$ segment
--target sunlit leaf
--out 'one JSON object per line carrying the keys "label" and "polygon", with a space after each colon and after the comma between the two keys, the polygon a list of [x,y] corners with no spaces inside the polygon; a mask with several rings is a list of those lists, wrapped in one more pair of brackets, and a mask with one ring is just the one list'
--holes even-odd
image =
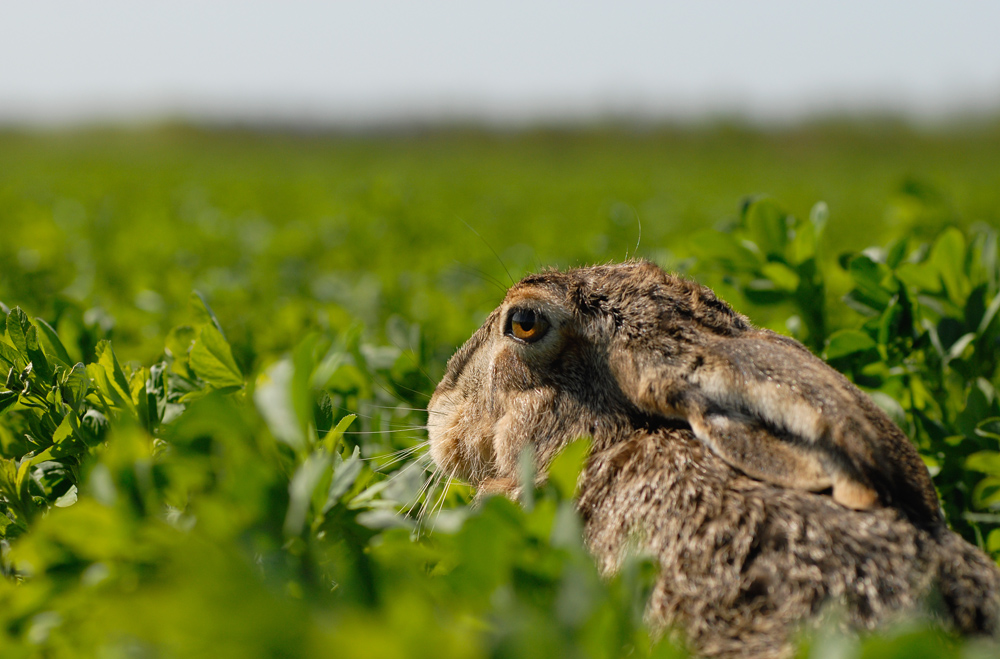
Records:
{"label": "sunlit leaf", "polygon": [[964,272],[965,254],[965,238],[958,229],[951,227],[942,232],[935,242],[928,261],[937,268],[950,299],[956,304],[963,304],[969,291],[969,282]]}
{"label": "sunlit leaf", "polygon": [[302,533],[314,491],[321,481],[324,474],[330,467],[332,463],[332,456],[322,453],[314,453],[305,460],[296,471],[289,484],[289,505],[284,525],[284,533],[289,536],[296,536]]}
{"label": "sunlit leaf", "polygon": [[878,345],[868,334],[858,330],[840,330],[830,335],[824,353],[824,358],[829,360],[838,359],[850,355],[875,349]]}
{"label": "sunlit leaf", "polygon": [[552,461],[548,471],[548,478],[563,498],[570,499],[574,496],[580,473],[590,452],[591,444],[588,439],[578,439],[563,448]]}
{"label": "sunlit leaf", "polygon": [[46,322],[40,318],[36,318],[35,323],[38,330],[38,338],[48,356],[57,359],[60,364],[67,366],[74,364],[56,331]]}
{"label": "sunlit leaf", "polygon": [[348,414],[341,419],[334,428],[327,433],[323,440],[323,444],[328,453],[332,454],[337,450],[337,446],[344,433],[351,424],[357,417],[353,414]]}
{"label": "sunlit leaf", "polygon": [[994,439],[1000,442],[1000,417],[993,417],[981,420],[975,430],[977,435]]}
{"label": "sunlit leaf", "polygon": [[793,292],[799,287],[799,275],[793,270],[784,264],[777,262],[773,262],[763,265],[760,271],[779,288],[788,291]]}
{"label": "sunlit leaf", "polygon": [[190,352],[190,364],[193,371],[201,378],[217,389],[229,387],[241,387],[244,383],[242,372],[236,363],[229,345],[223,336],[214,325],[208,324],[201,328],[198,338]]}
{"label": "sunlit leaf", "polygon": [[993,475],[1000,476],[1000,452],[994,451],[979,451],[967,457],[964,465],[968,469]]}
{"label": "sunlit leaf", "polygon": [[355,447],[353,454],[334,470],[333,478],[330,486],[323,512],[325,512],[337,503],[340,499],[353,485],[358,476],[361,472],[363,465],[360,456],[360,451],[359,447]]}
{"label": "sunlit leaf", "polygon": [[775,201],[766,198],[752,202],[745,210],[743,219],[751,238],[764,253],[769,256],[783,256],[785,248],[788,242],[788,232],[787,215]]}
{"label": "sunlit leaf", "polygon": [[267,422],[272,433],[276,438],[301,451],[306,448],[306,438],[302,424],[297,415],[292,401],[291,382],[294,368],[290,360],[285,359],[275,363],[258,377],[254,393],[254,400],[258,409]]}

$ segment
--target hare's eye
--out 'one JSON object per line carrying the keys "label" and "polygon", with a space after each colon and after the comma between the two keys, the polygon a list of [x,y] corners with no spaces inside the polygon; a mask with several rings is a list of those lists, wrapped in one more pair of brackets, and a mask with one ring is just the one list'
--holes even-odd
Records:
{"label": "hare's eye", "polygon": [[539,340],[544,335],[550,325],[543,316],[529,309],[517,309],[511,314],[507,331],[508,334],[521,341],[530,343]]}

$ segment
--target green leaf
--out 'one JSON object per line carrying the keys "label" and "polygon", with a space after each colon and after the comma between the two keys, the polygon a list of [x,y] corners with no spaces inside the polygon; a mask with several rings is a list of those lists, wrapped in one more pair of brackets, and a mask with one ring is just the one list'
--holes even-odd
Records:
{"label": "green leaf", "polygon": [[761,268],[761,272],[770,280],[774,283],[777,288],[790,292],[794,292],[799,287],[799,275],[792,269],[780,262],[769,262]]}
{"label": "green leaf", "polygon": [[977,425],[974,432],[981,437],[990,438],[1000,442],[1000,417],[992,417],[981,420]]}
{"label": "green leaf", "polygon": [[40,318],[36,318],[35,323],[38,329],[38,336],[43,348],[47,355],[56,359],[63,365],[68,367],[73,362],[68,353],[60,338],[56,332],[47,322]]}
{"label": "green leaf", "polygon": [[974,488],[972,497],[974,506],[980,509],[991,508],[1000,503],[1000,477],[991,475],[981,480]]}
{"label": "green leaf", "polygon": [[977,328],[977,334],[981,335],[985,333],[996,316],[998,310],[1000,310],[1000,293],[998,293],[991,301],[986,309],[982,318]]}
{"label": "green leaf", "polygon": [[810,223],[814,229],[816,240],[819,240],[823,234],[829,218],[829,209],[827,203],[823,201],[819,201],[811,208],[809,217]]}
{"label": "green leaf", "polygon": [[994,554],[1000,551],[1000,528],[991,530],[987,537],[986,546],[987,551]]}
{"label": "green leaf", "polygon": [[91,381],[87,374],[87,368],[81,363],[77,363],[68,371],[64,373],[61,383],[64,402],[72,407],[75,412],[79,412],[80,407],[89,392],[91,385]]}
{"label": "green leaf", "polygon": [[867,393],[874,403],[880,408],[898,425],[904,424],[906,419],[906,412],[900,403],[893,397],[881,391],[872,391]]}
{"label": "green leaf", "polygon": [[309,456],[297,469],[289,485],[289,505],[284,525],[284,531],[287,536],[296,536],[300,535],[305,524],[314,490],[321,482],[324,474],[329,468],[332,462],[332,456],[318,452]]}
{"label": "green leaf", "polygon": [[580,473],[590,452],[591,446],[590,440],[581,438],[574,441],[562,449],[552,461],[548,471],[548,479],[564,499],[569,499],[574,496]]}
{"label": "green leaf", "polygon": [[770,199],[765,198],[753,202],[747,206],[744,213],[743,220],[751,238],[764,254],[768,256],[783,257],[788,241],[788,231],[787,214],[777,203]]}
{"label": "green leaf", "polygon": [[211,324],[218,332],[224,336],[222,327],[214,313],[201,293],[197,291],[193,291],[189,298],[189,304],[192,312],[196,319],[196,325],[206,325]]}
{"label": "green leaf", "polygon": [[[27,315],[19,307],[15,307],[9,314],[7,320],[7,334],[10,339],[11,343],[26,360],[31,360],[27,353],[30,347],[37,348],[37,340],[34,328]],[[34,346],[30,345],[33,340]]]}
{"label": "green leaf", "polygon": [[849,262],[848,270],[856,286],[855,293],[858,298],[872,308],[880,312],[885,309],[895,292],[886,288],[881,284],[886,273],[884,266],[876,263],[867,255],[858,255]]}
{"label": "green leaf", "polygon": [[0,389],[0,414],[18,402],[19,393],[15,391],[4,390]]}
{"label": "green leaf", "polygon": [[965,461],[965,468],[971,470],[993,475],[1000,476],[1000,452],[994,451],[979,451],[968,456]]}
{"label": "green leaf", "polygon": [[353,414],[348,414],[340,420],[334,428],[324,437],[323,444],[328,453],[333,454],[344,433],[351,424],[357,417]]}
{"label": "green leaf", "polygon": [[0,339],[0,365],[5,365],[8,369],[12,367],[19,371],[26,365],[27,359],[18,352],[14,347],[7,343],[2,339]]}
{"label": "green leaf", "polygon": [[149,431],[153,431],[153,426],[149,406],[149,397],[146,390],[147,381],[149,378],[149,369],[144,367],[134,372],[129,383],[131,400],[136,410],[136,413],[140,424]]}
{"label": "green leaf", "polygon": [[186,324],[172,328],[165,340],[165,349],[173,359],[171,367],[176,373],[193,380],[194,376],[189,369],[190,352],[198,337],[198,331],[193,327]]}
{"label": "green leaf", "polygon": [[946,357],[946,361],[951,361],[960,357],[976,338],[976,334],[972,333],[967,333],[954,342],[949,349]]}
{"label": "green leaf", "polygon": [[761,261],[760,256],[731,234],[714,231],[705,231],[694,235],[690,240],[691,247],[697,256],[704,260],[720,262],[727,269],[744,272],[756,269]]}
{"label": "green leaf", "polygon": [[361,472],[363,465],[360,455],[360,448],[356,446],[351,456],[335,469],[325,505],[323,509],[324,513],[331,509],[351,487]]}
{"label": "green leaf", "polygon": [[535,502],[536,472],[536,452],[533,444],[529,443],[521,451],[518,458],[519,476],[519,480],[521,484],[521,504],[526,510],[530,511],[534,508]]}
{"label": "green leaf", "polygon": [[292,351],[293,376],[290,382],[290,394],[295,414],[308,438],[310,447],[316,440],[316,421],[313,413],[316,402],[316,398],[311,386],[313,372],[316,368],[318,359],[329,347],[328,342],[317,334],[309,334]]}
{"label": "green leaf", "polygon": [[942,288],[942,283],[936,268],[930,262],[918,263],[904,262],[895,269],[894,273],[897,278],[906,285],[923,292],[934,293],[939,292]]}
{"label": "green leaf", "polygon": [[31,460],[25,458],[20,461],[17,470],[14,484],[17,492],[24,492],[25,480],[32,466]]}
{"label": "green leaf", "polygon": [[824,358],[828,360],[834,360],[858,353],[876,349],[877,344],[867,333],[857,330],[839,330],[831,335],[828,340],[824,352]]}
{"label": "green leaf", "polygon": [[132,399],[130,385],[119,364],[109,341],[103,340],[96,346],[97,363],[87,365],[86,370],[89,377],[98,391],[113,402],[120,410],[126,411],[134,417],[136,412]]}
{"label": "green leaf", "polygon": [[744,288],[743,293],[752,304],[764,306],[780,303],[785,301],[789,298],[790,292],[778,288],[774,281],[764,278],[758,278],[747,282]]}
{"label": "green leaf", "polygon": [[886,259],[886,265],[891,270],[895,270],[903,261],[906,255],[909,243],[905,236],[893,242],[887,252]]}
{"label": "green leaf", "polygon": [[213,325],[206,325],[201,328],[199,337],[190,353],[190,366],[199,377],[207,382],[215,389],[221,389],[227,387],[242,387],[244,383],[243,376],[233,357],[231,349],[221,332]]}
{"label": "green leaf", "polygon": [[895,296],[889,300],[879,322],[877,342],[883,351],[883,359],[887,358],[887,353],[885,353],[885,346],[887,346],[897,337],[903,314],[903,310],[899,302],[899,298]]}
{"label": "green leaf", "polygon": [[794,236],[792,240],[790,251],[793,263],[800,264],[815,258],[819,247],[821,238],[826,225],[829,213],[826,202],[819,201],[811,209],[808,221],[797,221],[794,226]]}
{"label": "green leaf", "polygon": [[929,260],[937,269],[950,299],[957,305],[962,305],[970,289],[970,284],[964,271],[965,259],[965,238],[961,231],[951,226],[940,234],[931,251]]}
{"label": "green leaf", "polygon": [[87,445],[79,436],[73,412],[64,417],[53,435],[53,445],[31,458],[32,465],[69,456],[79,456],[87,451]]}
{"label": "green leaf", "polygon": [[275,438],[289,445],[297,451],[306,451],[306,438],[293,404],[291,393],[291,381],[294,369],[290,359],[283,359],[274,364],[258,377],[254,391],[254,402]]}
{"label": "green leaf", "polygon": [[359,513],[356,519],[358,523],[367,528],[374,530],[382,531],[390,529],[412,529],[415,525],[414,521],[390,510],[380,509],[375,509]]}

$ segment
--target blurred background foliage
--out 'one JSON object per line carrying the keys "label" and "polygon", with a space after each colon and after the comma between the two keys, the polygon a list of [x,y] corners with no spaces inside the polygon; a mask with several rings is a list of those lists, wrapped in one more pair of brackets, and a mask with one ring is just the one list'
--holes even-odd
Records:
{"label": "blurred background foliage", "polygon": [[[545,657],[683,656],[682,639],[654,644],[641,616],[654,567],[638,558],[610,581],[600,579],[581,545],[571,486],[584,452],[566,451],[548,484],[518,504],[497,498],[473,508],[470,488],[435,477],[425,454],[422,407],[449,357],[501,299],[504,286],[526,272],[638,255],[708,283],[755,322],[797,337],[871,393],[917,444],[931,469],[953,528],[1000,557],[1000,403],[997,399],[1000,295],[1000,127],[990,123],[931,131],[886,121],[827,122],[773,131],[736,125],[503,132],[452,129],[357,135],[166,127],[0,134],[0,525],[4,579],[0,580],[0,649],[4,657],[374,656]],[[992,656],[996,646],[965,644],[927,623],[913,621],[856,642],[824,627],[803,641],[801,656]]]}

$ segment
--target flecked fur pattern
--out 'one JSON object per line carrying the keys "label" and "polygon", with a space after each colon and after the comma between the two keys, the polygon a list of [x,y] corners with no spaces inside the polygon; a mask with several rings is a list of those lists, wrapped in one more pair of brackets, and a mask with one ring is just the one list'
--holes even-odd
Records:
{"label": "flecked fur pattern", "polygon": [[[1000,623],[1000,571],[986,556],[946,528],[930,476],[913,445],[870,399],[796,341],[755,327],[704,287],[641,261],[530,275],[510,289],[503,303],[453,358],[428,407],[431,454],[440,469],[470,481],[481,493],[517,494],[518,456],[531,445],[540,474],[564,445],[581,436],[592,437],[592,451],[580,481],[578,504],[590,549],[606,574],[615,572],[627,551],[637,550],[655,557],[661,570],[646,613],[654,629],[680,628],[698,654],[720,657],[788,657],[794,633],[830,605],[842,607],[848,625],[867,629],[921,606],[934,591],[939,594],[944,621],[963,633],[997,634]],[[518,340],[510,329],[519,309],[545,321],[548,330],[530,341]]]}

